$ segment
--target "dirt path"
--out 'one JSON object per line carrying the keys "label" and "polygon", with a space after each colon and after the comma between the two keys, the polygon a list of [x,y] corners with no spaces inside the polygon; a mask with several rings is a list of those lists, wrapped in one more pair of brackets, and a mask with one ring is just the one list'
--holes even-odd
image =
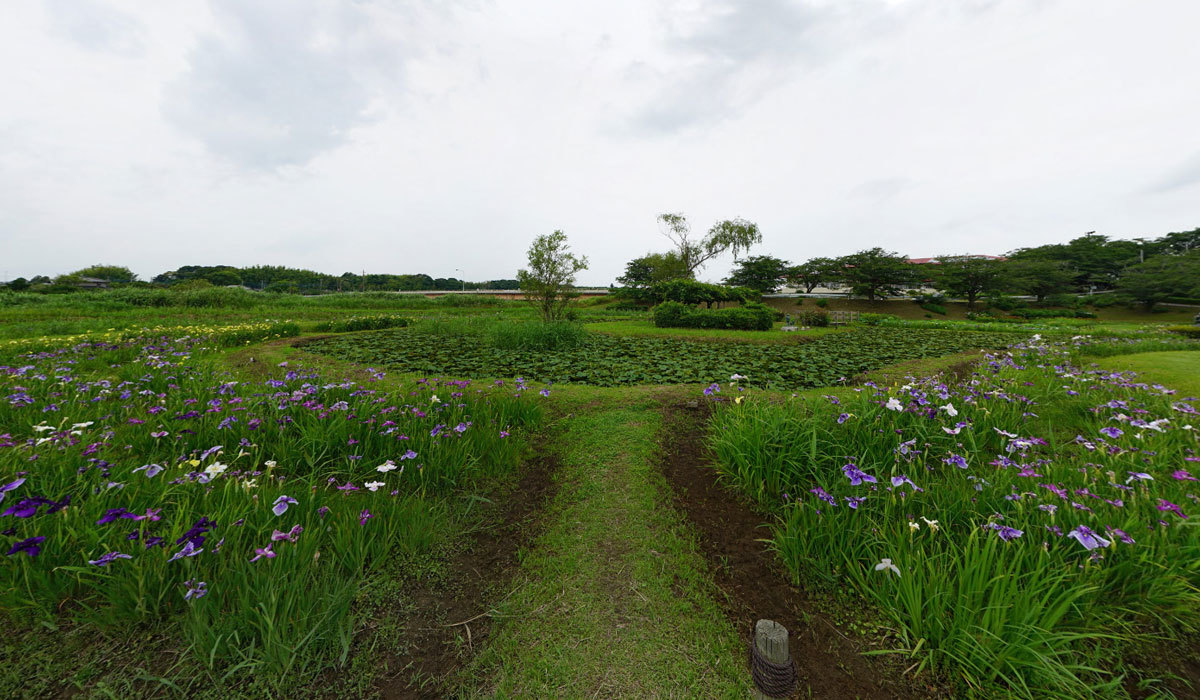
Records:
{"label": "dirt path", "polygon": [[523,467],[519,481],[510,492],[502,494],[477,517],[488,526],[469,536],[468,542],[440,567],[439,575],[432,579],[411,582],[403,592],[403,611],[397,611],[405,621],[397,653],[384,655],[389,673],[378,686],[380,697],[392,700],[445,697],[457,671],[488,639],[492,627],[491,614],[516,570],[518,550],[535,536],[541,524],[538,513],[553,496],[558,461],[551,455],[537,458]]}
{"label": "dirt path", "polygon": [[701,549],[715,573],[716,584],[725,595],[725,615],[747,640],[756,619],[773,619],[790,631],[790,649],[797,668],[799,684],[794,697],[887,699],[894,698],[924,698],[938,695],[934,688],[917,688],[897,679],[899,673],[862,655],[866,645],[841,633],[826,613],[800,590],[790,585],[775,555],[761,542],[771,534],[765,527],[768,517],[754,511],[739,495],[718,483],[710,452],[705,446],[707,407],[702,401],[691,407],[689,401],[667,397],[662,404],[665,416],[662,469],[672,489],[674,506],[682,512],[698,532]]}

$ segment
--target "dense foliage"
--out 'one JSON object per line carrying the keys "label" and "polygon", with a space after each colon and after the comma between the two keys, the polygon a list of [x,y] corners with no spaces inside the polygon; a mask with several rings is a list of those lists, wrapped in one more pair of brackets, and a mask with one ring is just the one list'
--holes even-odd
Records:
{"label": "dense foliage", "polygon": [[742,330],[771,330],[776,312],[760,303],[751,303],[744,306],[724,309],[700,309],[677,302],[664,302],[653,308],[653,319],[655,326],[666,328],[696,328]]}
{"label": "dense foliage", "polygon": [[422,380],[402,393],[377,388],[384,373],[372,369],[366,385],[325,376],[285,363],[254,382],[240,382],[214,371],[204,360],[206,348],[229,343],[217,334],[145,337],[111,342],[85,342],[26,355],[0,369],[0,520],[5,556],[0,567],[0,606],[20,620],[53,622],[64,615],[121,634],[132,634],[139,623],[176,619],[203,664],[236,672],[294,673],[299,655],[341,661],[357,625],[350,610],[360,581],[395,555],[427,547],[440,523],[426,496],[512,469],[521,449],[508,434],[539,419],[540,406],[526,397],[523,381],[475,387],[468,381]]}
{"label": "dense foliage", "polygon": [[485,337],[469,332],[454,335],[416,332],[410,329],[385,330],[359,337],[348,336],[318,340],[305,348],[359,363],[405,371],[475,377],[521,376],[546,382],[573,382],[603,386],[650,384],[707,383],[714,376],[746,375],[745,385],[789,389],[832,385],[869,370],[906,360],[940,356],[979,348],[998,347],[1012,341],[1012,334],[860,328],[821,336],[803,343],[762,345],[684,341],[671,339],[615,337],[598,334],[590,335],[575,349],[532,354],[495,347]]}
{"label": "dense foliage", "polygon": [[1022,697],[1111,697],[1122,681],[1113,666],[1115,642],[1200,631],[1200,532],[1193,524],[1200,500],[1196,400],[1126,375],[1073,365],[1070,346],[1035,339],[991,356],[970,378],[914,381],[902,387],[867,386],[846,399],[829,396],[825,407],[796,400],[779,404],[759,397],[717,404],[713,442],[723,472],[746,492],[781,512],[773,543],[796,578],[814,585],[848,587],[874,602],[894,630],[893,645],[914,658],[914,668],[936,668],[975,692],[1012,694]]}

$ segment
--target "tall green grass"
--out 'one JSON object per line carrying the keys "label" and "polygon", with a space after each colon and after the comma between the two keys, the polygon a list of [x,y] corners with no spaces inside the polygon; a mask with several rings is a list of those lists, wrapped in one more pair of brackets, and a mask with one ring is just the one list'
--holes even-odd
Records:
{"label": "tall green grass", "polygon": [[[1035,340],[990,357],[973,376],[959,380],[914,380],[902,387],[867,386],[848,398],[773,400],[757,395],[716,405],[711,440],[722,476],[778,514],[772,543],[798,583],[844,591],[872,603],[891,624],[893,652],[909,656],[912,672],[933,672],[955,682],[965,695],[1072,698],[1121,696],[1123,647],[1200,632],[1200,499],[1197,430],[1200,416],[1193,405],[1127,374],[1081,369],[1071,361],[1077,345]],[[1069,535],[1082,525],[1110,542],[1091,551]]]}

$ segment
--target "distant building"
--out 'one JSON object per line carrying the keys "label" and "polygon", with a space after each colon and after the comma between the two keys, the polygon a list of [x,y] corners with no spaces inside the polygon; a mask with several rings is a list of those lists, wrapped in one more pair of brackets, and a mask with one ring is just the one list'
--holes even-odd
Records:
{"label": "distant building", "polygon": [[75,282],[75,286],[82,289],[106,289],[111,285],[108,281],[103,279],[88,277],[80,277]]}
{"label": "distant building", "polygon": [[[940,256],[953,260],[983,259],[990,260],[1005,260],[1005,257],[981,254],[967,254],[969,255],[945,256]],[[906,261],[911,264],[940,264],[938,257],[925,257],[921,258],[910,258]]]}

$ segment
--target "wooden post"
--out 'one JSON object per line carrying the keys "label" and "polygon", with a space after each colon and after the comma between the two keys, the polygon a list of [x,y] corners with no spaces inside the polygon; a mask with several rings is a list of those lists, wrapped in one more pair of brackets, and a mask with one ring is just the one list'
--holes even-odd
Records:
{"label": "wooden post", "polygon": [[[759,653],[768,661],[777,664],[787,664],[789,660],[788,639],[788,630],[777,622],[763,619],[757,621],[755,628],[755,636],[754,643]],[[755,700],[766,700],[774,696],[769,696],[754,688],[751,697]]]}

